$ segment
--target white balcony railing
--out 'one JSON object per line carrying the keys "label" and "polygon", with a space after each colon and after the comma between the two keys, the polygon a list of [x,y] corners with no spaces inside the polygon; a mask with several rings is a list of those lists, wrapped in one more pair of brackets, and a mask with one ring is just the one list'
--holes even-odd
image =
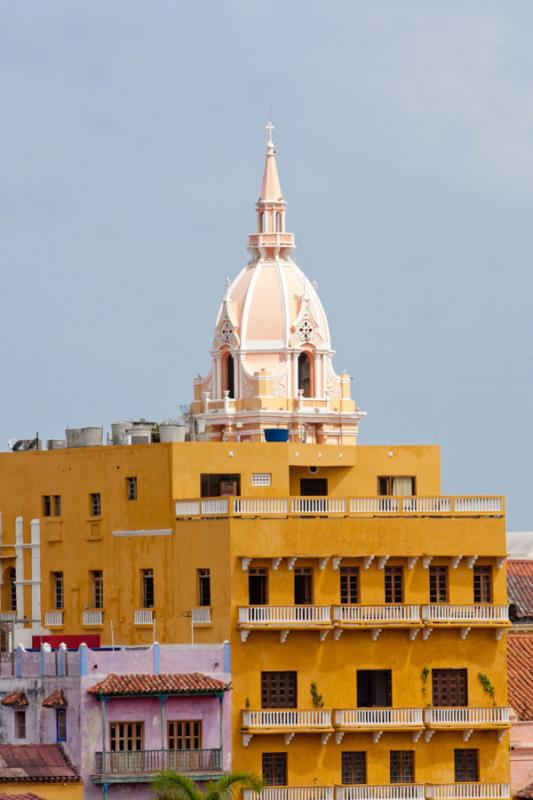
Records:
{"label": "white balcony railing", "polygon": [[510,707],[433,707],[424,710],[424,721],[426,725],[437,726],[475,726],[506,725],[510,723]]}
{"label": "white balcony railing", "polygon": [[311,625],[331,624],[331,607],[307,605],[295,606],[265,606],[248,606],[239,608],[239,623],[248,625],[265,626],[295,625],[305,627]]}
{"label": "white balcony railing", "polygon": [[510,796],[510,785],[505,783],[456,783],[450,784],[426,785],[426,797],[430,800],[507,800]]}
{"label": "white balcony railing", "polygon": [[0,622],[11,622],[15,621],[17,612],[15,611],[17,610],[4,610],[0,612]]}
{"label": "white balcony railing", "polygon": [[263,728],[270,729],[275,728],[293,730],[303,729],[323,730],[332,728],[332,710],[324,710],[312,709],[308,710],[288,709],[268,709],[266,710],[246,710],[242,712],[243,728]]}
{"label": "white balcony railing", "polygon": [[211,607],[196,607],[198,608],[193,608],[191,613],[192,619],[192,623],[195,625],[207,624],[211,624]]}
{"label": "white balcony railing", "polygon": [[432,515],[493,515],[500,516],[505,513],[504,498],[499,496],[481,496],[471,497],[439,496],[428,497],[420,496],[315,497],[254,497],[250,498],[229,496],[217,498],[194,498],[177,500],[175,504],[176,516],[183,518],[198,516],[244,516],[248,515],[283,516],[330,516],[419,515],[423,516]]}
{"label": "white balcony railing", "polygon": [[258,498],[235,498],[233,502],[233,510],[234,514],[243,516],[246,515],[287,515],[288,511],[288,499],[256,497]]}
{"label": "white balcony railing", "polygon": [[243,800],[333,800],[334,790],[332,786],[314,786],[310,787],[302,786],[286,787],[280,786],[264,787],[258,795],[250,790],[244,790],[243,795]]}
{"label": "white balcony railing", "polygon": [[425,788],[423,784],[395,784],[390,785],[355,785],[337,786],[335,790],[335,800],[423,800]]}
{"label": "white balcony railing", "polygon": [[154,620],[154,609],[136,609],[134,612],[134,625],[152,625]]}
{"label": "white balcony railing", "polygon": [[421,624],[420,611],[420,606],[416,605],[394,604],[388,605],[377,605],[373,606],[355,605],[333,606],[333,619],[335,623],[361,625],[372,623],[371,624],[416,623]]}
{"label": "white balcony railing", "polygon": [[316,497],[293,497],[291,500],[291,510],[293,514],[305,514],[344,514],[346,511],[346,500],[342,498]]}
{"label": "white balcony railing", "polygon": [[421,606],[421,613],[424,622],[433,623],[476,623],[480,624],[493,623],[509,623],[508,609],[508,605],[468,605],[432,604]]}
{"label": "white balcony railing", "polygon": [[334,714],[334,726],[343,729],[384,728],[424,727],[423,708],[353,708],[351,709],[335,709]]}
{"label": "white balcony railing", "polygon": [[54,627],[63,626],[64,622],[64,612],[61,610],[56,610],[54,611],[49,611],[45,612],[45,627]]}
{"label": "white balcony railing", "polygon": [[82,624],[85,626],[102,626],[103,622],[103,610],[84,610],[82,617]]}

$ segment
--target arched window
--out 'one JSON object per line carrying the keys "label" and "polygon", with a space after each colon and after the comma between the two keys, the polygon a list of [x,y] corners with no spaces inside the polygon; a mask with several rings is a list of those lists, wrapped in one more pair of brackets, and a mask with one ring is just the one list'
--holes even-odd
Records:
{"label": "arched window", "polygon": [[277,211],[279,212],[276,212],[276,232],[281,232],[282,230],[282,219],[281,212]]}
{"label": "arched window", "polygon": [[303,397],[311,397],[311,362],[309,352],[302,351],[298,358],[298,389],[303,391]]}
{"label": "arched window", "polygon": [[264,213],[265,212],[261,211],[259,213],[259,230],[260,232],[264,232]]}
{"label": "arched window", "polygon": [[222,387],[223,391],[228,391],[229,393],[228,398],[235,399],[235,377],[234,358],[230,353],[226,353],[223,357],[222,366]]}

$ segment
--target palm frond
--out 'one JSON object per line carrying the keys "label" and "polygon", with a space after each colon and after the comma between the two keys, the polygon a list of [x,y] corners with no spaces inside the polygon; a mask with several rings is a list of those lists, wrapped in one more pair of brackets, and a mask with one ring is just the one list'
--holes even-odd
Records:
{"label": "palm frond", "polygon": [[215,782],[209,783],[204,796],[205,800],[230,800],[236,788],[242,788],[249,789],[257,793],[260,792],[263,786],[263,782],[261,778],[249,772],[233,772],[223,776]]}
{"label": "palm frond", "polygon": [[152,788],[163,798],[171,800],[203,800],[203,793],[199,791],[196,784],[187,776],[177,773],[172,770],[167,769],[157,772],[152,782]]}

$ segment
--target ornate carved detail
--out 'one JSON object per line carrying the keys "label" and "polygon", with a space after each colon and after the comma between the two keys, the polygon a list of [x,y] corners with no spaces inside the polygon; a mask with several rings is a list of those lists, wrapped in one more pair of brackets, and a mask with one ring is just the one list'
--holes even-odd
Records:
{"label": "ornate carved detail", "polygon": [[307,293],[305,283],[304,288],[301,298],[300,310],[292,328],[291,346],[296,347],[300,347],[304,344],[308,343],[319,346],[323,341],[319,328],[318,322],[314,317],[312,313]]}
{"label": "ornate carved detail", "polygon": [[287,387],[288,375],[288,370],[286,366],[282,372],[273,378],[272,389],[272,395],[278,397],[287,397],[288,391]]}
{"label": "ornate carved detail", "polygon": [[325,384],[327,395],[331,398],[337,398],[341,396],[341,385],[338,377],[332,369],[331,364],[329,359],[324,358],[325,380]]}

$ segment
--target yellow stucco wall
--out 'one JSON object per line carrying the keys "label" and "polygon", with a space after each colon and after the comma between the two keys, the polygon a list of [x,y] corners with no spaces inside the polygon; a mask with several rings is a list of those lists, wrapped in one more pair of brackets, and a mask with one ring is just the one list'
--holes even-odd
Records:
{"label": "yellow stucco wall", "polygon": [[45,800],[82,800],[83,796],[83,785],[80,783],[62,783],[34,782],[21,784],[20,782],[2,782],[0,785],[0,793],[11,794],[15,796],[31,792]]}

